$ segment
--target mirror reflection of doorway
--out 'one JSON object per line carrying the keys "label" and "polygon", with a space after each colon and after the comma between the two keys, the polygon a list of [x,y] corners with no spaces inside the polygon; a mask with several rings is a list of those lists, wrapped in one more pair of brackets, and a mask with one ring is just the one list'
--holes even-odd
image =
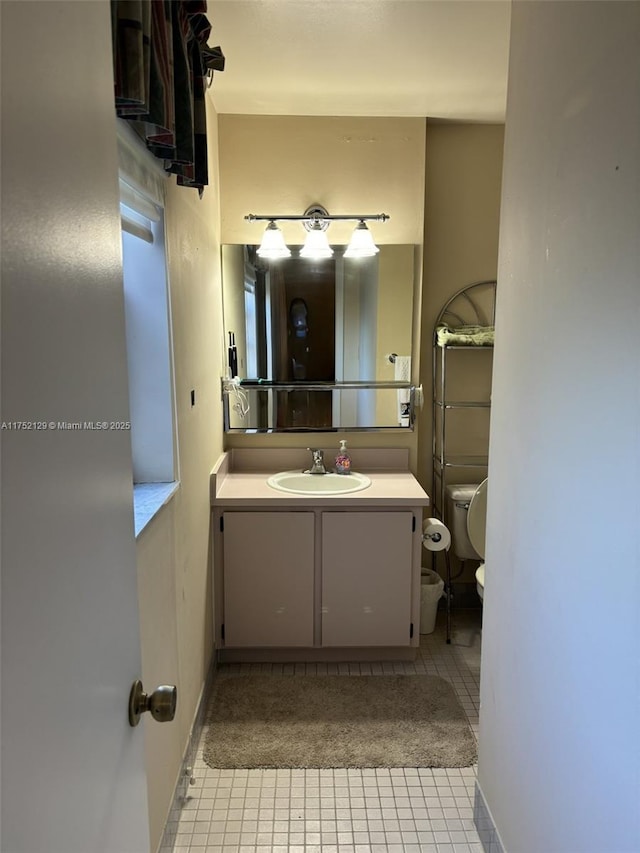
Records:
{"label": "mirror reflection of doorway", "polygon": [[[291,246],[292,257],[273,261],[259,258],[256,245],[227,244],[222,246],[224,315],[225,330],[235,332],[240,377],[256,385],[256,390],[247,388],[251,413],[245,418],[231,414],[230,430],[346,429],[397,425],[397,402],[395,393],[374,388],[346,387],[355,383],[365,384],[391,380],[395,375],[387,353],[411,353],[415,246],[384,244],[375,258],[353,259],[343,258],[344,247],[335,245],[333,258],[322,261],[299,258],[300,246]],[[292,304],[297,297],[305,302],[310,352],[334,358],[326,373],[308,369],[304,360],[295,355],[295,365],[286,349]],[[329,389],[313,393],[312,410],[297,389],[306,381],[324,382],[332,387],[329,405]],[[314,291],[321,280],[321,301],[333,308],[333,336],[330,329],[331,310],[317,325]],[[277,382],[296,386],[292,392],[280,391],[272,385]],[[293,278],[305,283],[302,293],[292,291]],[[322,421],[313,423],[309,412],[319,409]],[[294,311],[294,326],[303,321]],[[257,390],[260,380],[266,384],[264,389]],[[294,395],[287,403],[286,394]],[[288,271],[297,268],[295,276]]]}
{"label": "mirror reflection of doorway", "polygon": [[[298,382],[335,381],[335,263],[334,259],[315,262],[293,259],[285,266],[271,265],[272,311],[274,358],[274,379],[294,384]],[[278,393],[277,427],[295,427],[332,426],[332,392],[300,390]]]}

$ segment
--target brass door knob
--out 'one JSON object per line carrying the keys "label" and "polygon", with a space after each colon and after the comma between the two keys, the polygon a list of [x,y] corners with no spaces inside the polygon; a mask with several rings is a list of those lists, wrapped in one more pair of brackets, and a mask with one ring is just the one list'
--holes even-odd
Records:
{"label": "brass door knob", "polygon": [[174,720],[177,703],[177,687],[170,685],[161,685],[152,693],[148,695],[144,692],[141,680],[136,680],[132,686],[129,699],[129,722],[132,727],[137,726],[142,713],[149,711],[157,722],[167,722]]}

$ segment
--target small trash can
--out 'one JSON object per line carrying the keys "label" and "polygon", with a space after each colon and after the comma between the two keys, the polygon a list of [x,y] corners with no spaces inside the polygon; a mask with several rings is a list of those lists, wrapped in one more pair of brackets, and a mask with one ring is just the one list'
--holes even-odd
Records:
{"label": "small trash can", "polygon": [[444,588],[444,582],[436,572],[422,567],[421,572],[421,599],[420,622],[420,634],[429,634],[434,631],[435,626],[438,603],[443,594]]}

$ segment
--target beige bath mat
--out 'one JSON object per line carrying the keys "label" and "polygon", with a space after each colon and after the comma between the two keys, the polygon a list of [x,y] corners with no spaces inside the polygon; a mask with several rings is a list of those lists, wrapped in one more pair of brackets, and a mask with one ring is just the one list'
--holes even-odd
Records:
{"label": "beige bath mat", "polygon": [[472,765],[477,759],[476,741],[465,714],[450,684],[439,677],[422,675],[304,676],[220,675],[215,679],[209,712],[204,752],[204,761],[213,768],[460,767]]}

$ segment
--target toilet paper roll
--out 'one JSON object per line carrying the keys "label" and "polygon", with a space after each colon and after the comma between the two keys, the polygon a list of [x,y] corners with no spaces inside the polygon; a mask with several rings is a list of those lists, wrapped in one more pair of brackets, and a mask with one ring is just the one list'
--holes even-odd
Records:
{"label": "toilet paper roll", "polygon": [[439,551],[449,549],[451,542],[451,535],[449,529],[439,519],[433,518],[429,518],[424,521],[422,528],[422,543],[425,548],[430,551]]}

